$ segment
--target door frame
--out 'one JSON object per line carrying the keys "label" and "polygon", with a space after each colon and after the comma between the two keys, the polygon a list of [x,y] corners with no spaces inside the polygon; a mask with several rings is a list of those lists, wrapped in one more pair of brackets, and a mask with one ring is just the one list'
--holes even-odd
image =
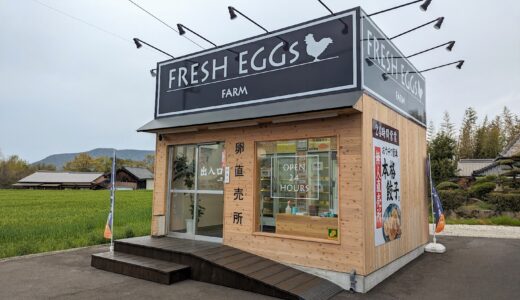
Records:
{"label": "door frame", "polygon": [[[223,238],[200,235],[196,234],[197,217],[198,213],[194,212],[194,228],[195,232],[194,234],[171,231],[171,219],[172,195],[174,192],[189,193],[194,195],[194,209],[197,209],[198,205],[198,194],[206,194],[223,195],[223,202],[224,200],[224,187],[222,191],[212,190],[198,190],[198,174],[199,152],[199,146],[206,145],[223,144],[223,151],[225,151],[225,142],[221,141],[216,142],[194,143],[189,144],[169,145],[168,152],[168,177],[167,190],[167,211],[165,219],[167,236],[171,237],[212,242],[221,243],[223,242]],[[187,145],[195,145],[195,173],[194,184],[195,182],[194,190],[174,190],[172,187],[174,152],[174,147],[184,146]],[[222,215],[224,221],[224,210],[223,208],[222,210]],[[223,220],[222,225],[224,231],[224,222]]]}

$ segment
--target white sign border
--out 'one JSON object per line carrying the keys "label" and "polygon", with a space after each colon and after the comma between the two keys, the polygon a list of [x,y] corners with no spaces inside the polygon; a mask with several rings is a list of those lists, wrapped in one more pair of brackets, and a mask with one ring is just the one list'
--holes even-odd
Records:
{"label": "white sign border", "polygon": [[[398,107],[390,101],[380,95],[365,85],[364,78],[364,62],[362,61],[360,66],[361,72],[361,87],[377,98],[381,102],[399,112],[405,116],[413,120],[419,124],[425,127],[427,126],[426,123],[419,120],[407,112]],[[424,81],[425,85],[424,89],[426,94],[426,79],[417,69],[410,61],[407,65],[411,66]],[[388,38],[384,32],[371,20],[368,16],[366,19],[370,22],[375,29],[379,31],[379,33]],[[361,31],[359,36],[364,37],[364,32],[363,21],[361,19],[360,24]],[[406,56],[391,42],[389,44],[402,56]],[[364,44],[362,40],[360,41],[361,53],[361,59],[364,54]],[[361,8],[360,10],[360,19],[367,15]],[[425,115],[427,115],[426,96],[425,94],[425,101],[424,99],[425,109]]]}
{"label": "white sign border", "polygon": [[[158,63],[157,78],[156,117],[162,117],[189,113],[201,111],[212,110],[229,107],[240,106],[257,103],[272,101],[282,99],[288,99],[303,96],[319,94],[329,92],[344,90],[358,87],[357,76],[358,78],[357,67],[358,60],[357,55],[357,7],[351,11],[341,14],[337,14],[333,16],[284,30],[263,36],[247,40],[237,43],[230,44],[224,47],[218,48],[184,57],[163,62]],[[353,20],[352,22],[353,26],[352,34],[353,36],[353,59],[352,63],[353,67],[353,84],[349,85],[330,88],[280,96],[252,100],[241,102],[218,105],[213,106],[160,114],[159,112],[160,102],[160,81],[161,67],[170,64],[200,56],[225,50],[230,48],[247,44],[276,36],[330,21],[347,16],[352,16]]]}

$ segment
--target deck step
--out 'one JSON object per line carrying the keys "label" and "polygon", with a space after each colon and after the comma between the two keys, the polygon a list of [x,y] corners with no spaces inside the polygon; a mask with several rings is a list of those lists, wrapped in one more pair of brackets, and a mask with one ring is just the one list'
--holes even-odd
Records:
{"label": "deck step", "polygon": [[103,252],[105,253],[93,254],[92,256],[91,265],[96,268],[133,277],[155,282],[165,284],[171,284],[186,279],[190,277],[190,267],[167,261],[159,260],[125,253],[115,252]]}
{"label": "deck step", "polygon": [[[209,242],[168,237],[156,237],[144,236],[114,241],[115,254],[125,257],[131,257],[139,262],[139,266],[144,265],[143,261],[150,261],[156,263],[189,266],[188,273],[190,279],[248,291],[278,298],[294,300],[323,300],[330,299],[342,291],[341,287],[325,279],[315,276],[266,258],[230,246]],[[92,256],[93,266],[100,263],[98,257]],[[113,268],[99,267],[106,270],[121,273]],[[142,278],[134,275],[129,275]]]}

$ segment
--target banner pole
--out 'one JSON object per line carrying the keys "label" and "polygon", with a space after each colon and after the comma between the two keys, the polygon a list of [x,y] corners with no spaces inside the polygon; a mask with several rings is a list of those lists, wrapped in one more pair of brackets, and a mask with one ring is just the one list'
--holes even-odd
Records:
{"label": "banner pole", "polygon": [[111,209],[110,207],[111,213],[111,221],[110,219],[111,224],[110,225],[112,233],[111,235],[110,252],[114,253],[114,225],[113,227],[114,219],[114,214],[115,194],[115,177],[116,157],[116,153],[114,150],[112,166],[111,183],[112,181],[111,188]]}
{"label": "banner pole", "polygon": [[432,221],[433,233],[433,243],[436,243],[436,234],[435,221],[434,214],[433,191],[433,184],[431,170],[431,162],[430,153],[428,153],[428,160],[429,174],[430,188],[431,208],[433,223]]}

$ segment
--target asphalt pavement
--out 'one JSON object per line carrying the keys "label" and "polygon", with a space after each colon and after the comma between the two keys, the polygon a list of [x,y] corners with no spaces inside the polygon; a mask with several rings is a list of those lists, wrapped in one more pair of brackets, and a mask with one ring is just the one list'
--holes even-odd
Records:
{"label": "asphalt pavement", "polygon": [[447,253],[441,254],[425,253],[407,265],[365,294],[351,294],[344,292],[336,297],[335,300],[346,299],[419,299],[423,300],[456,299],[518,299],[520,295],[520,239],[506,239],[442,236],[437,238],[438,242],[443,243],[447,248]]}
{"label": "asphalt pavement", "polygon": [[[449,249],[445,254],[424,254],[397,272],[366,294],[352,294],[346,291],[336,296],[334,299],[517,299],[520,294],[520,239],[473,238],[443,236],[438,239]],[[200,282],[188,280],[168,286],[98,270],[90,266],[90,254],[106,251],[107,246],[97,246],[65,252],[16,258],[0,261],[0,299],[153,299],[273,299],[261,295]]]}

